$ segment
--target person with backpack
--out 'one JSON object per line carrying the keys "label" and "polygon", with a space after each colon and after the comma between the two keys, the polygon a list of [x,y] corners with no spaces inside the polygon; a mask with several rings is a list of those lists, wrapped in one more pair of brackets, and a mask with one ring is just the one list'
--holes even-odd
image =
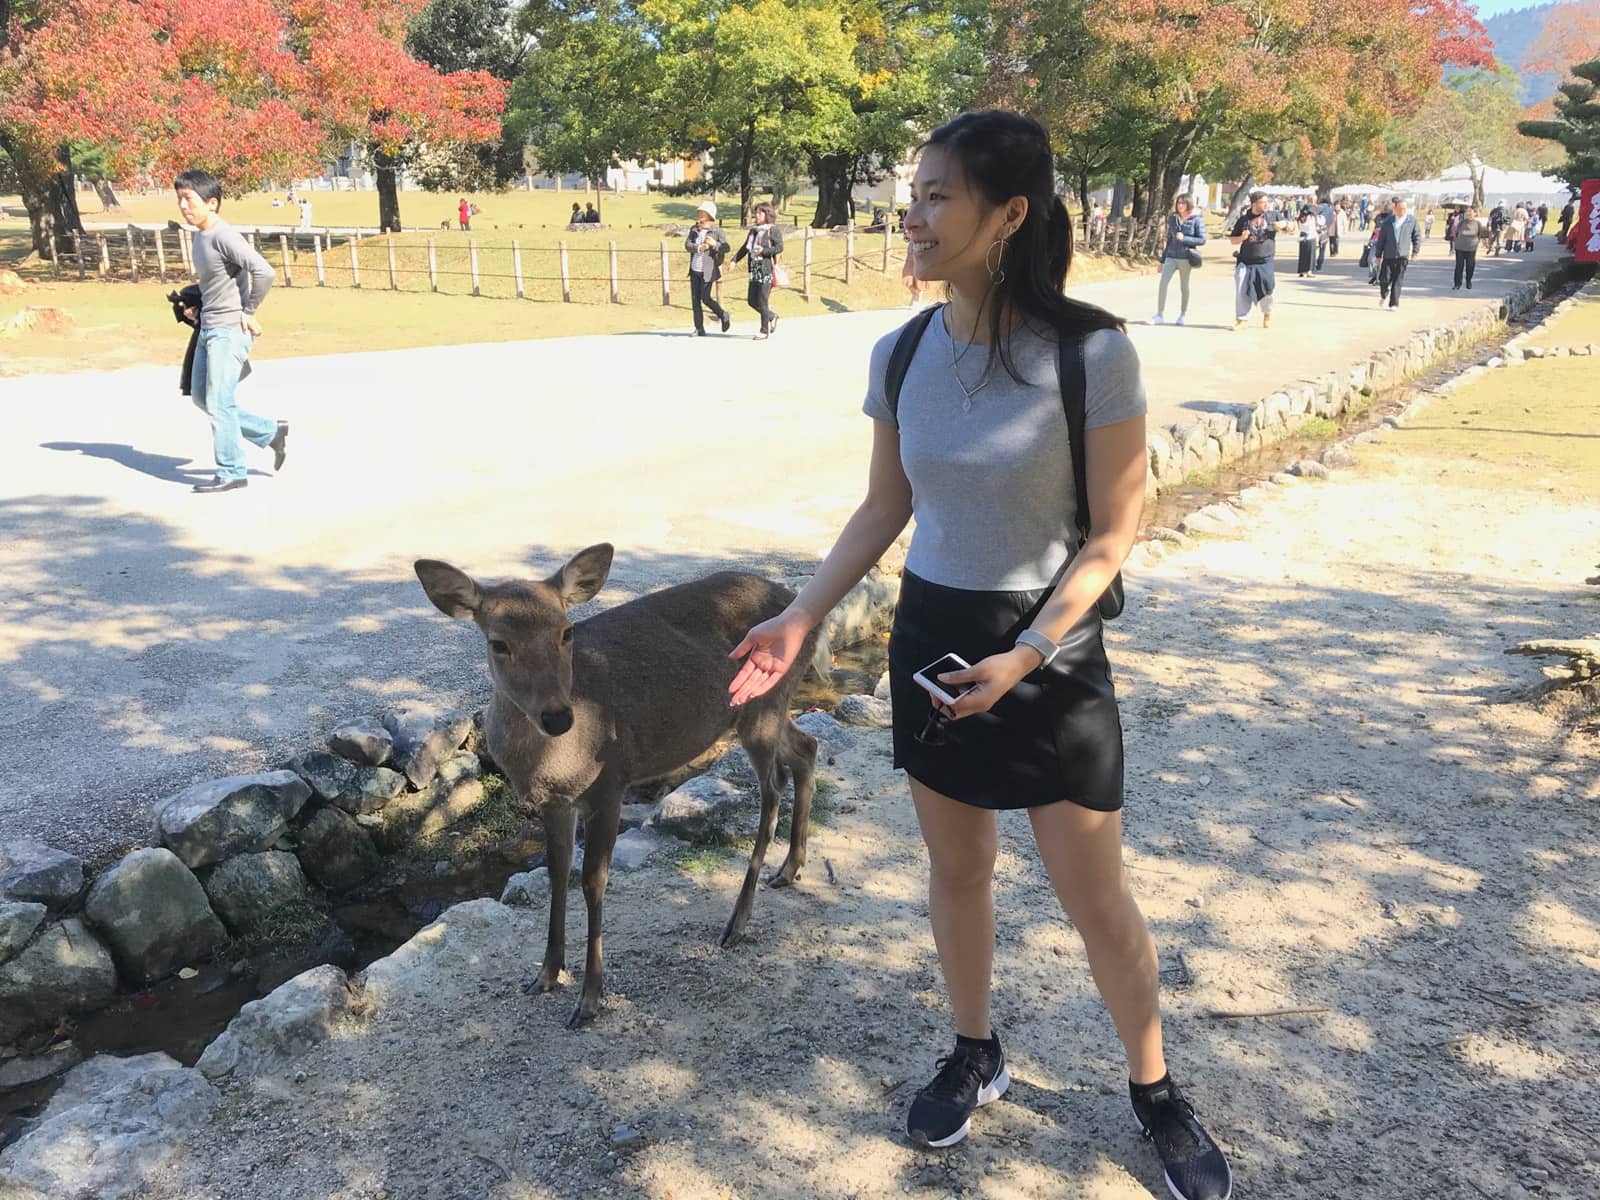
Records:
{"label": "person with backpack", "polygon": [[1184,325],[1190,301],[1190,274],[1200,260],[1198,247],[1206,243],[1206,235],[1203,217],[1195,211],[1192,198],[1182,194],[1174,201],[1174,211],[1167,216],[1167,234],[1158,289],[1158,308],[1152,319],[1153,324],[1163,324],[1169,286],[1174,273],[1178,276],[1180,284],[1180,311],[1174,323]]}
{"label": "person with backpack", "polygon": [[729,248],[726,237],[715,223],[717,207],[714,201],[704,201],[697,207],[695,227],[686,235],[685,247],[690,256],[691,307],[696,336],[706,336],[703,309],[708,307],[720,323],[722,332],[728,332],[732,319],[715,298],[714,284],[721,278],[721,264]]}
{"label": "person with backpack", "polygon": [[1100,623],[1120,609],[1119,570],[1139,527],[1145,476],[1145,395],[1136,351],[1118,317],[1062,294],[1073,250],[1069,215],[1056,193],[1051,138],[1038,122],[1010,111],[964,112],[929,135],[917,167],[906,224],[919,278],[947,283],[952,300],[925,310],[877,343],[871,356],[864,410],[874,421],[868,493],[813,576],[783,613],[751,629],[729,656],[741,663],[729,688],[736,706],[765,693],[794,665],[806,638],[916,518],[888,650],[895,765],[905,771],[930,863],[928,912],[954,1020],[954,1044],[909,1104],[905,1130],[916,1146],[946,1148],[968,1136],[975,1110],[1004,1094],[1011,1080],[991,1011],[997,810],[1025,808],[1047,876],[1088,952],[1095,980],[1126,1053],[1131,1107],[1162,1161],[1169,1189],[1178,1200],[1225,1200],[1232,1190],[1229,1164],[1169,1071],[1163,1048],[1156,949],[1122,864],[1123,749],[1120,722]]}
{"label": "person with backpack", "polygon": [[1263,328],[1270,328],[1275,287],[1276,223],[1267,212],[1268,199],[1262,191],[1250,193],[1250,204],[1235,223],[1229,240],[1235,247],[1236,332],[1246,326],[1252,308],[1259,305],[1263,316]]}
{"label": "person with backpack", "polygon": [[1470,205],[1459,214],[1451,244],[1455,257],[1453,290],[1460,290],[1463,286],[1468,290],[1472,289],[1478,246],[1484,232],[1484,224],[1477,217],[1474,209]]}

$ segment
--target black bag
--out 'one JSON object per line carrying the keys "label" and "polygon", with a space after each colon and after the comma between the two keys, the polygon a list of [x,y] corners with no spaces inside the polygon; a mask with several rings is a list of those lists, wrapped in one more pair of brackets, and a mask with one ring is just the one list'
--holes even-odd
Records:
{"label": "black bag", "polygon": [[1185,252],[1185,256],[1189,264],[1193,268],[1197,268],[1203,265],[1203,258],[1199,251],[1193,247],[1188,247]]}
{"label": "black bag", "polygon": [[[1087,540],[1090,526],[1085,462],[1086,382],[1082,336],[1059,336],[1058,341],[1058,370],[1072,456],[1076,497],[1075,523],[1079,533],[1079,549]],[[911,319],[903,329],[893,349],[886,372],[885,393],[891,414],[897,418],[900,391],[917,347],[930,322],[945,306],[941,304],[925,310]],[[1096,609],[1103,620],[1115,619],[1123,611],[1125,596],[1120,570],[1096,602]]]}
{"label": "black bag", "polygon": [[1358,265],[1361,267],[1369,267],[1371,263],[1371,259],[1373,250],[1373,243],[1369,240],[1363,248]]}

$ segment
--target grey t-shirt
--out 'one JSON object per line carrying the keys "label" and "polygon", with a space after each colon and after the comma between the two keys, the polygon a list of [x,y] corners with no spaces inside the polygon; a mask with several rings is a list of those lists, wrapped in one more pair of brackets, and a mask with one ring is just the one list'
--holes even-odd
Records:
{"label": "grey t-shirt", "polygon": [[[959,377],[974,388],[990,365],[988,345],[953,342],[940,315],[931,320],[905,376],[898,407],[901,463],[911,484],[916,525],[905,568],[929,582],[967,590],[1024,591],[1050,587],[1076,546],[1075,495],[1070,443],[1060,388],[1055,337],[1026,327],[1011,335],[1012,361],[1026,384],[1014,380],[996,354],[987,382],[968,399],[952,370],[952,355],[960,355]],[[1147,406],[1136,350],[1125,332],[1099,329],[1085,338],[1086,428],[1093,429],[1145,414]],[[887,368],[899,329],[879,340],[872,353],[864,412],[875,419],[895,423],[884,394]]]}
{"label": "grey t-shirt", "polygon": [[193,257],[202,297],[201,328],[212,328],[239,324],[244,314],[253,314],[259,307],[275,279],[274,270],[235,228],[219,219],[210,229],[193,235]]}

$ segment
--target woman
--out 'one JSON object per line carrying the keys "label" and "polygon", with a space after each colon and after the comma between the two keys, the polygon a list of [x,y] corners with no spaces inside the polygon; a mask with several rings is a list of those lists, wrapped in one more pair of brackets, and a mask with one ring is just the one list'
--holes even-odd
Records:
{"label": "woman", "polygon": [[[929,915],[955,1022],[955,1045],[909,1107],[906,1130],[917,1145],[947,1147],[966,1136],[973,1111],[1010,1085],[989,1004],[995,932],[992,883],[998,809],[1025,807],[1050,882],[1086,946],[1093,974],[1128,1057],[1131,1104],[1163,1160],[1170,1190],[1181,1200],[1223,1200],[1232,1188],[1228,1164],[1169,1075],[1163,1053],[1155,948],[1121,863],[1122,741],[1096,603],[1118,571],[1138,528],[1145,474],[1145,399],[1135,351],[1117,317],[1061,294],[1071,258],[1070,217],[1054,192],[1051,141],[1037,122],[1010,112],[965,113],[933,132],[918,163],[906,225],[920,278],[946,282],[953,300],[935,311],[906,367],[897,409],[889,404],[887,373],[900,331],[879,340],[872,354],[865,410],[875,420],[867,494],[811,580],[784,613],[750,630],[731,657],[745,660],[729,688],[735,705],[765,693],[793,664],[805,637],[917,517],[889,648],[896,765],[904,767],[930,862]],[[1078,547],[1070,450],[1056,355],[1081,347],[1086,385],[1086,482],[1093,529]],[[974,665],[938,676],[942,688],[970,687],[951,704],[935,703],[911,676],[949,651]]]}
{"label": "woman", "polygon": [[1368,284],[1375,287],[1379,285],[1379,277],[1382,263],[1378,251],[1378,246],[1384,224],[1393,219],[1393,209],[1392,202],[1385,200],[1371,223],[1371,230],[1363,259],[1369,266]]}
{"label": "woman", "polygon": [[783,251],[783,238],[775,223],[775,209],[769,202],[760,202],[754,208],[755,224],[749,230],[744,244],[734,257],[735,264],[748,257],[750,261],[747,302],[760,316],[760,330],[756,340],[766,339],[775,329],[779,317],[769,308],[776,261]]}
{"label": "woman", "polygon": [[1174,273],[1178,275],[1180,283],[1180,312],[1174,323],[1184,325],[1190,298],[1190,277],[1193,266],[1189,256],[1207,241],[1203,218],[1195,212],[1192,198],[1184,194],[1176,199],[1173,212],[1167,217],[1167,235],[1158,290],[1158,309],[1151,322],[1163,325],[1169,285]]}
{"label": "woman", "polygon": [[1317,246],[1318,234],[1314,210],[1308,205],[1303,205],[1298,211],[1298,256],[1297,267],[1298,277],[1304,278],[1311,274]]}
{"label": "woman", "polygon": [[1512,253],[1522,252],[1523,243],[1527,236],[1528,215],[1526,209],[1519,204],[1514,210],[1507,228],[1507,249]]}
{"label": "woman", "polygon": [[715,201],[704,201],[697,207],[696,224],[686,235],[685,248],[690,256],[691,309],[696,336],[706,336],[703,309],[709,308],[725,334],[730,328],[731,318],[718,302],[715,295],[715,284],[721,277],[721,264],[728,249],[727,238],[715,224],[717,209]]}

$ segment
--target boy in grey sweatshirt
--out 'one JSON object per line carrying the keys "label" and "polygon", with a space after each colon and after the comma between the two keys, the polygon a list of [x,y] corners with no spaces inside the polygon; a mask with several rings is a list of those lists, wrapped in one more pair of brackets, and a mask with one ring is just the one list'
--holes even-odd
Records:
{"label": "boy in grey sweatshirt", "polygon": [[192,369],[192,398],[211,417],[217,475],[210,481],[194,485],[194,492],[213,493],[246,488],[248,481],[240,437],[274,452],[274,470],[281,469],[286,456],[287,422],[271,420],[238,408],[236,394],[241,372],[261,327],[255,315],[276,277],[270,265],[219,214],[222,197],[221,183],[205,171],[187,170],[173,182],[181,215],[195,230],[193,256],[201,293],[199,336]]}

